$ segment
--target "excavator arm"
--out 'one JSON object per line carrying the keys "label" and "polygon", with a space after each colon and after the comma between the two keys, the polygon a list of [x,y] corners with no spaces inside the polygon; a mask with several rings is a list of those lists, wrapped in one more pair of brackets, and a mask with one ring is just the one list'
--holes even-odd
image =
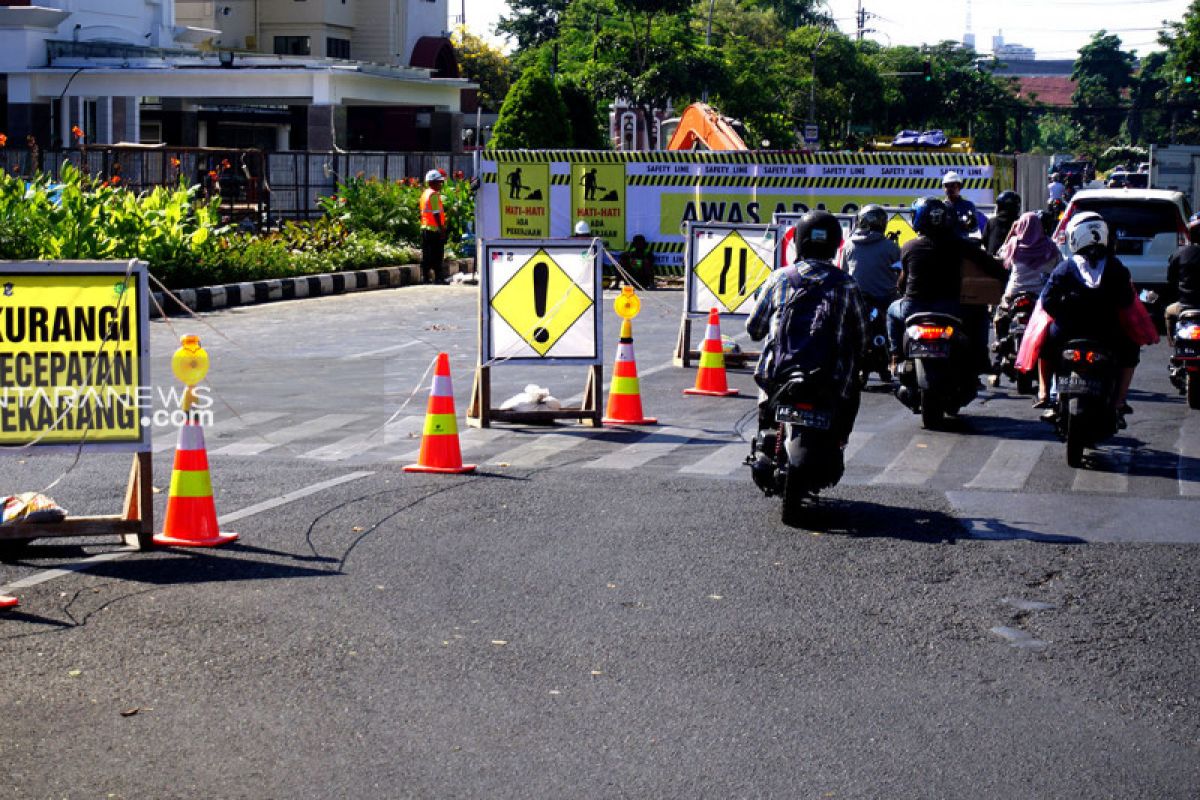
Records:
{"label": "excavator arm", "polygon": [[748,149],[731,120],[722,116],[707,104],[698,102],[688,106],[681,117],[678,125],[667,146],[667,150],[693,150],[698,149],[721,150],[744,150]]}

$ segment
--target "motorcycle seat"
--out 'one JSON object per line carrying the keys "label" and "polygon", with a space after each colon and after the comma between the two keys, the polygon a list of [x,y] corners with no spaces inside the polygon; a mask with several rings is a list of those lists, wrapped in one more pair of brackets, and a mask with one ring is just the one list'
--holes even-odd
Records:
{"label": "motorcycle seat", "polygon": [[949,314],[937,312],[918,312],[908,316],[905,321],[906,326],[923,323],[928,324],[961,326],[963,322],[959,318]]}
{"label": "motorcycle seat", "polygon": [[1189,309],[1182,310],[1178,318],[1179,323],[1185,322],[1200,323],[1200,308],[1187,308]]}

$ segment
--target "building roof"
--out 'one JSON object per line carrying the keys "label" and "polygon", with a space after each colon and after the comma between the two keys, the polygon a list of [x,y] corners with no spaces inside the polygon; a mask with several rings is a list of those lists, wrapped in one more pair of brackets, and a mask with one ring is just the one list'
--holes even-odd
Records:
{"label": "building roof", "polygon": [[1075,90],[1075,82],[1068,77],[1056,76],[1041,76],[1039,77],[1017,77],[1018,87],[1018,95],[1022,100],[1033,101],[1052,107],[1072,107],[1072,96]]}

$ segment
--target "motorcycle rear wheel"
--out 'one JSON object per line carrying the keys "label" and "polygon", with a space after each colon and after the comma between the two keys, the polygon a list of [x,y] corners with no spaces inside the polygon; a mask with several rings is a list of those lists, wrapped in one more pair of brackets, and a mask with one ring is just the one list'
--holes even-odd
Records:
{"label": "motorcycle rear wheel", "polygon": [[781,520],[787,527],[800,527],[804,507],[808,494],[806,487],[797,470],[790,469],[785,473],[783,490],[781,494]]}
{"label": "motorcycle rear wheel", "polygon": [[[1083,432],[1079,417],[1075,414],[1068,412],[1068,417],[1066,423],[1066,454],[1068,466],[1079,469],[1082,465],[1084,448]],[[1076,405],[1076,401],[1072,401],[1072,405]]]}
{"label": "motorcycle rear wheel", "polygon": [[923,428],[930,430],[936,430],[941,427],[943,420],[943,409],[941,403],[938,399],[932,397],[927,393],[923,393],[921,399],[921,418]]}

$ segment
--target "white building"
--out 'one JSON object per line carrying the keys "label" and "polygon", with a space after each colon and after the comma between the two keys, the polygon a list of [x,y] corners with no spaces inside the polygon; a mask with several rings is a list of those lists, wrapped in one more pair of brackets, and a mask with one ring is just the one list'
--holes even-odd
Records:
{"label": "white building", "polygon": [[999,61],[1033,61],[1036,57],[1035,51],[1031,48],[1014,43],[1005,43],[1002,33],[992,37],[993,55]]}
{"label": "white building", "polygon": [[447,0],[35,0],[0,0],[0,129],[16,147],[31,133],[42,147],[76,144],[73,127],[84,130],[88,143],[161,142],[183,146],[261,147],[268,150],[313,149],[453,150],[459,147],[463,96],[473,102],[472,86],[459,78],[457,64],[446,31]]}

